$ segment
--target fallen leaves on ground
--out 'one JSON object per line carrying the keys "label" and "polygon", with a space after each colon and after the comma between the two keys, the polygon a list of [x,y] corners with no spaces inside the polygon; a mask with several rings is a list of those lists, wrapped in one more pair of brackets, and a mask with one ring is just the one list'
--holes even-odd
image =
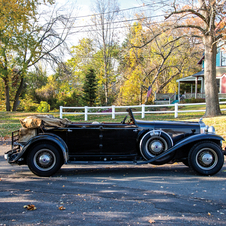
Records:
{"label": "fallen leaves on ground", "polygon": [[32,205],[25,205],[24,208],[28,210],[32,210],[31,211],[38,209],[34,206],[36,205],[30,204]]}
{"label": "fallen leaves on ground", "polygon": [[151,219],[148,221],[150,224],[154,224],[155,222],[155,221]]}
{"label": "fallen leaves on ground", "polygon": [[57,209],[61,210],[65,210],[66,208],[62,206],[61,206]]}

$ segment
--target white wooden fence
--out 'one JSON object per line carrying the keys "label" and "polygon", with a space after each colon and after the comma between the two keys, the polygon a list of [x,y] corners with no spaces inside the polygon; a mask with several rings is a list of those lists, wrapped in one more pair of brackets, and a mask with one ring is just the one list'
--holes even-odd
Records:
{"label": "white wooden fence", "polygon": [[[126,114],[127,112],[118,111],[118,112],[115,110],[120,109],[133,108],[131,109],[137,108],[132,112],[135,114],[141,114],[141,118],[145,118],[145,114],[154,114],[169,113],[173,113],[175,118],[179,117],[178,116],[178,113],[199,112],[205,112],[205,110],[179,110],[179,106],[187,106],[202,105],[206,105],[206,103],[200,103],[184,104],[174,103],[176,104],[160,105],[144,105],[124,106],[115,106],[93,107],[87,107],[89,106],[81,107],[66,107],[60,106],[60,118],[62,118],[64,114],[65,115],[84,115],[84,118],[86,122],[88,119],[88,115],[112,115],[112,119],[115,119],[115,115]],[[146,112],[145,108],[171,108],[168,110],[160,110],[162,111],[156,110],[147,110]],[[65,112],[64,109],[67,109],[76,110],[72,112]],[[226,102],[220,102],[219,101],[220,105],[225,104],[226,104]],[[138,107],[141,110],[137,110]],[[226,109],[221,109],[222,111]],[[98,111],[98,109],[100,110],[102,111]]]}

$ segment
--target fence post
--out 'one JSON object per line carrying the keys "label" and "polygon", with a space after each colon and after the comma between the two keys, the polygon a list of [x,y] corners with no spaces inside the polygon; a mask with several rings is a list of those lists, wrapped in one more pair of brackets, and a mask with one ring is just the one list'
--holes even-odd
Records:
{"label": "fence post", "polygon": [[85,106],[85,121],[89,120],[88,119],[88,106]]}
{"label": "fence post", "polygon": [[116,106],[112,105],[112,119],[115,119],[115,107]]}
{"label": "fence post", "polygon": [[142,118],[145,118],[145,104],[142,104]]}
{"label": "fence post", "polygon": [[179,117],[178,116],[178,103],[175,103],[175,118]]}
{"label": "fence post", "polygon": [[63,106],[60,106],[60,117],[62,120],[62,113],[63,115],[62,109],[63,111]]}

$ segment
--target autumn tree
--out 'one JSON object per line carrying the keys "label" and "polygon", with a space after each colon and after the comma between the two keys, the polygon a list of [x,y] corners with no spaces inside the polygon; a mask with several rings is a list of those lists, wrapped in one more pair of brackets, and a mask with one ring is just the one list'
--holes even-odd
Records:
{"label": "autumn tree", "polygon": [[[13,0],[3,0],[0,4],[0,13],[1,17],[0,28],[0,76],[4,83],[5,89],[5,95],[6,111],[11,111],[10,100],[13,100],[13,111],[16,111],[19,101],[19,97],[23,89],[26,75],[28,68],[30,68],[42,59],[49,61],[54,60],[56,63],[59,59],[52,52],[64,43],[73,21],[70,20],[70,16],[68,17],[60,15],[58,11],[54,9],[47,20],[41,26],[38,14],[38,6],[43,3],[46,4],[53,4],[52,0],[45,1],[33,0],[21,0],[17,1]],[[10,87],[15,88],[15,95],[10,96]],[[42,15],[42,20],[44,19],[44,15]],[[60,27],[59,30],[54,29]],[[12,81],[16,79],[16,83]]]}
{"label": "autumn tree", "polygon": [[71,47],[71,53],[72,57],[71,58],[67,60],[66,64],[71,71],[75,84],[76,89],[79,95],[82,96],[83,94],[83,88],[85,77],[85,73],[89,68],[93,68],[95,67],[93,62],[94,60],[94,56],[95,52],[92,39],[87,38],[83,38],[79,41],[78,45],[74,46]]}
{"label": "autumn tree", "polygon": [[26,95],[26,97],[28,97],[34,101],[39,102],[41,101],[37,96],[35,91],[46,85],[48,81],[47,71],[45,69],[41,64],[37,64],[35,69],[29,71],[25,76],[24,88],[22,92],[21,93],[21,98],[24,99]]}
{"label": "autumn tree", "polygon": [[176,34],[173,36],[169,31],[161,32],[159,31],[165,24],[153,25],[149,23],[149,25],[143,26],[141,21],[133,25],[129,34],[125,50],[129,46],[130,48],[125,52],[124,59],[121,64],[121,68],[124,68],[123,77],[124,82],[121,85],[119,99],[121,98],[126,104],[142,104],[148,102],[147,95],[148,86],[152,89],[152,93],[156,92],[157,93],[163,91],[169,91],[174,93],[177,89],[175,79],[189,72],[194,71],[196,63],[192,64],[190,63],[199,58],[195,58],[200,55],[188,40],[184,40],[176,38]]}
{"label": "autumn tree", "polygon": [[112,76],[114,75],[114,65],[113,67],[114,61],[115,48],[117,41],[117,31],[116,26],[119,26],[115,22],[119,15],[119,6],[117,0],[95,0],[93,4],[93,9],[94,14],[92,18],[92,23],[94,28],[91,32],[96,45],[100,49],[99,55],[102,59],[102,65],[99,69],[102,73],[102,79],[99,81],[103,83],[104,88],[105,104],[107,105],[109,102],[109,91],[113,86]]}
{"label": "autumn tree", "polygon": [[47,77],[47,81],[46,84],[36,89],[35,90],[35,95],[40,103],[41,100],[48,102],[49,105],[50,103],[51,109],[55,109],[60,107],[58,106],[80,106],[82,103],[82,96],[80,90],[81,89],[77,79],[74,75],[72,70],[70,69],[72,68],[67,65],[68,64],[60,63],[56,69],[55,73]]}
{"label": "autumn tree", "polygon": [[[173,4],[168,6],[167,11],[166,20],[174,20],[175,22],[171,28],[174,29],[182,29],[187,28],[188,33],[183,34],[192,37],[192,36],[201,40],[204,46],[205,57],[204,76],[205,83],[206,105],[206,116],[215,116],[221,114],[219,105],[217,84],[216,81],[216,60],[217,46],[219,42],[223,39],[226,27],[225,26],[225,15],[226,11],[225,4],[225,0],[203,0],[189,1],[183,2],[175,0],[174,2],[168,1]],[[196,23],[194,23],[194,20],[190,20],[188,23],[184,23],[184,19],[188,18],[192,18],[196,19]],[[197,20],[199,21],[197,24]]]}
{"label": "autumn tree", "polygon": [[145,63],[145,50],[140,48],[129,48],[132,46],[139,46],[143,44],[142,39],[145,35],[145,31],[140,23],[136,23],[131,26],[129,34],[127,35],[128,37],[123,45],[122,52],[121,51],[122,58],[120,64],[120,69],[122,76],[121,80],[119,84],[120,91],[118,96],[118,100],[119,104],[142,104],[143,92],[145,85],[145,75],[144,71]]}
{"label": "autumn tree", "polygon": [[[96,48],[94,41],[88,38],[84,38],[79,41],[78,45],[72,47],[71,50],[72,57],[68,60],[66,64],[71,68],[74,78],[77,82],[76,90],[77,89],[82,96],[83,94],[82,88],[85,80],[85,75],[87,71],[91,68],[95,69],[95,73],[97,85],[96,96],[97,94],[96,103],[103,106],[106,102],[105,101],[103,70],[103,49]],[[109,92],[110,96],[108,101],[112,103],[111,98],[114,99],[115,95],[113,87],[116,79],[117,74],[113,73],[113,69],[114,65],[112,59],[108,66],[111,72],[111,76],[108,78],[109,88]],[[112,57],[116,58],[117,54],[118,54],[118,50],[117,46],[113,46],[111,50]]]}

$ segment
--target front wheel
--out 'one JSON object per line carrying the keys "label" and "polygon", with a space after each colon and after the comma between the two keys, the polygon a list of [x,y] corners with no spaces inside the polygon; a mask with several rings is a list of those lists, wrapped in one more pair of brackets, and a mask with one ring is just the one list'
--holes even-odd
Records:
{"label": "front wheel", "polygon": [[27,162],[29,169],[35,174],[39,176],[46,177],[48,177],[56,173],[61,167],[63,162],[60,154],[57,148],[54,146],[50,144],[40,144],[36,146],[29,152]]}
{"label": "front wheel", "polygon": [[194,170],[200,174],[203,175],[213,175],[220,171],[224,163],[224,156],[220,147],[216,143],[208,141],[204,141],[197,144],[190,150],[188,158],[189,164],[192,168]]}

